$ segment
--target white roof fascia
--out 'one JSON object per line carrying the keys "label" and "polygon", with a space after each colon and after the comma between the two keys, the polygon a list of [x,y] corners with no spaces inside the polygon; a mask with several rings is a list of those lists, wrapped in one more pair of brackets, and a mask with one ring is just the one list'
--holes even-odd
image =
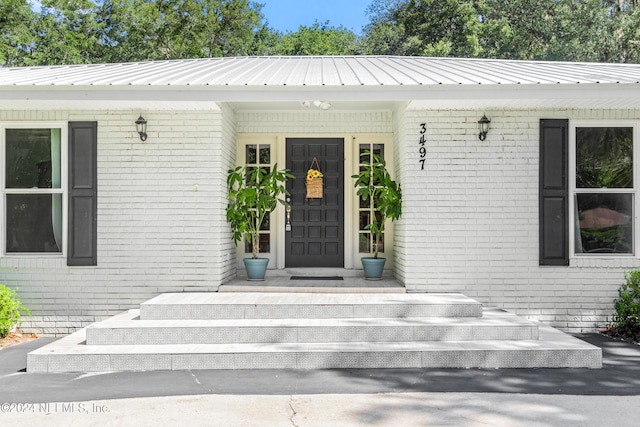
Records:
{"label": "white roof fascia", "polygon": [[145,90],[141,88],[126,87],[125,90],[96,90],[96,87],[86,88],[75,87],[71,88],[49,87],[45,90],[38,88],[15,87],[10,90],[0,89],[0,109],[14,110],[19,109],[32,109],[37,108],[55,110],[83,109],[92,110],[112,109],[121,110],[131,109],[176,110],[197,110],[220,111],[219,103],[197,91],[183,91],[173,90],[169,91]]}
{"label": "white roof fascia", "polygon": [[595,109],[640,108],[640,85],[602,84],[588,84],[558,85],[515,85],[485,86],[485,85],[458,87],[454,90],[450,87],[441,86],[421,93],[409,102],[407,109],[424,109],[461,107],[466,100],[470,102],[469,108],[478,108],[478,104],[494,108],[498,107],[515,109],[538,108],[584,108]]}
{"label": "white roof fascia", "polygon": [[485,85],[435,85],[403,86],[305,86],[301,87],[255,86],[229,87],[198,86],[24,86],[0,87],[0,100],[4,108],[8,106],[13,110],[19,101],[24,105],[35,105],[39,102],[57,109],[66,109],[68,105],[82,104],[82,108],[99,109],[106,108],[152,108],[173,110],[180,109],[219,109],[218,103],[231,102],[263,103],[266,108],[277,108],[276,102],[298,102],[308,100],[320,100],[332,102],[408,102],[410,109],[454,108],[458,109],[475,108],[479,105],[494,108],[587,108],[640,108],[640,84],[571,84]]}

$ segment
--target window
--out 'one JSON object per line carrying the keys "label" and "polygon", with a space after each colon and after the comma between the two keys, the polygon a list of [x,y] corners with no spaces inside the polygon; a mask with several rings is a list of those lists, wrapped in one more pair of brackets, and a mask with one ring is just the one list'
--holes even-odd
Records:
{"label": "window", "polygon": [[635,254],[634,231],[634,207],[636,202],[634,170],[634,128],[629,126],[575,127],[575,174],[573,202],[574,212],[574,253],[579,254]]}
{"label": "window", "polygon": [[[364,200],[359,196],[358,207],[358,229],[359,253],[374,253],[375,238],[366,227],[374,220],[380,223],[380,213],[376,210],[375,201],[370,199]],[[359,144],[360,171],[363,167],[362,162],[367,160],[371,162],[374,154],[384,158],[384,144]],[[378,251],[384,253],[384,234],[382,234],[378,247]],[[366,158],[367,151],[369,154],[369,159]]]}
{"label": "window", "polygon": [[65,189],[63,167],[62,128],[58,127],[36,128],[28,128],[6,127],[3,132],[3,158],[4,174],[3,178],[4,230],[4,250],[6,254],[25,253],[63,253],[63,219],[64,211],[63,204]]}
{"label": "window", "polygon": [[[271,169],[271,144],[247,144],[245,147],[245,162],[247,166],[258,168],[262,168],[268,171]],[[262,224],[259,237],[259,253],[270,253],[271,249],[270,245],[271,241],[271,235],[270,231],[271,227],[270,220],[270,216],[267,216]],[[245,240],[245,253],[252,253],[252,243]]]}

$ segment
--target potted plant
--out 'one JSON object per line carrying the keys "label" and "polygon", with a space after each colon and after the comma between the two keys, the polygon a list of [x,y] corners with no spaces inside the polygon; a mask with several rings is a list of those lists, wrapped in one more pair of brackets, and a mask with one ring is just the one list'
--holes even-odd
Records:
{"label": "potted plant", "polygon": [[284,197],[289,194],[285,187],[286,178],[294,178],[287,169],[278,170],[277,164],[270,170],[264,167],[248,166],[240,166],[228,171],[227,182],[229,191],[228,198],[229,202],[226,209],[226,218],[231,227],[233,239],[236,245],[244,238],[251,244],[252,252],[252,257],[243,259],[249,280],[264,280],[268,263],[268,258],[259,258],[259,233],[270,213],[274,211],[279,203],[285,206],[289,206]]}
{"label": "potted plant", "polygon": [[402,211],[402,197],[400,185],[392,179],[387,169],[385,160],[377,154],[366,151],[360,155],[365,158],[361,163],[360,173],[351,177],[356,179],[354,186],[358,188],[357,195],[364,201],[369,200],[373,207],[375,213],[366,228],[370,231],[373,238],[373,257],[365,257],[361,258],[366,280],[381,280],[386,258],[379,257],[379,244],[384,233],[387,220],[395,221],[400,218]]}

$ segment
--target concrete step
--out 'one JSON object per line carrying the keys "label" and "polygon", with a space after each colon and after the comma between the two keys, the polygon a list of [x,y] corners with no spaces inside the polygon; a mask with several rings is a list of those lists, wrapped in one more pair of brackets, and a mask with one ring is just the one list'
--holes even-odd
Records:
{"label": "concrete step", "polygon": [[31,373],[42,372],[91,372],[157,370],[236,369],[297,369],[378,368],[601,368],[602,356],[599,348],[544,325],[540,325],[540,340],[458,342],[454,341],[408,342],[288,343],[228,344],[116,345],[86,345],[86,328],[32,352],[27,355],[27,371]]}
{"label": "concrete step", "polygon": [[139,310],[132,310],[107,320],[89,326],[86,331],[87,345],[120,345],[262,343],[367,342],[442,341],[499,340],[538,340],[538,324],[498,310],[484,310],[484,317],[476,318],[401,318],[287,319],[234,319],[212,320],[139,320]]}
{"label": "concrete step", "polygon": [[482,317],[482,304],[461,294],[371,294],[279,293],[242,292],[244,293],[180,293],[162,294],[142,304],[140,308],[140,319],[145,320],[269,319],[354,318],[463,317]]}
{"label": "concrete step", "polygon": [[185,369],[271,369],[384,368],[490,368],[577,367],[598,368],[603,364],[600,349],[554,329],[522,319],[498,309],[484,308],[478,302],[460,294],[324,294],[312,293],[195,293],[163,294],[142,304],[139,311],[133,310],[88,327],[30,353],[27,358],[27,372],[86,372]]}

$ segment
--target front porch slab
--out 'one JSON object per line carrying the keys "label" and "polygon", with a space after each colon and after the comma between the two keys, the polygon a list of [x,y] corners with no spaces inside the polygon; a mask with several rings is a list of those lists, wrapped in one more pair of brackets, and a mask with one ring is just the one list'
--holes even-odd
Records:
{"label": "front porch slab", "polygon": [[[406,293],[406,288],[392,277],[391,272],[385,272],[382,279],[377,281],[365,280],[360,270],[354,270],[334,268],[288,268],[284,270],[272,270],[268,271],[264,281],[250,281],[240,277],[220,286],[218,292],[255,292],[298,293]],[[329,277],[342,277],[344,280],[328,280]],[[293,277],[306,278],[306,280],[292,280]]]}

